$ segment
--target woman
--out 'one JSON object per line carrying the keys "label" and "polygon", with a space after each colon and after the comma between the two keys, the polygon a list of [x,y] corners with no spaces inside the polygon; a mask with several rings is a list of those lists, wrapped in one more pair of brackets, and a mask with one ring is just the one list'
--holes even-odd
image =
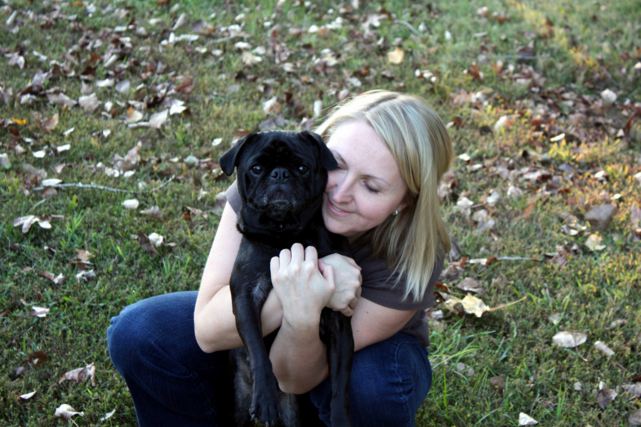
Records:
{"label": "woman", "polygon": [[[357,96],[337,108],[318,129],[340,166],[329,174],[321,212],[327,229],[348,238],[352,257],[335,254],[319,259],[314,248],[295,244],[270,261],[273,288],[261,313],[264,335],[278,330],[270,354],[274,372],[283,391],[307,395],[320,419],[328,425],[330,392],[326,379],[328,371],[324,347],[318,336],[320,312],[326,306],[351,316],[355,345],[350,387],[350,412],[354,426],[411,426],[431,384],[431,370],[427,356],[428,341],[424,310],[433,303],[433,286],[441,271],[443,256],[449,249],[449,240],[440,213],[436,186],[452,160],[451,143],[441,120],[419,97],[384,91],[370,91]],[[140,425],[231,425],[232,391],[226,350],[242,345],[232,311],[229,280],[242,235],[236,229],[238,194],[232,185],[211,249],[198,291],[162,295],[135,303],[113,319],[108,333],[110,357],[130,388]]]}

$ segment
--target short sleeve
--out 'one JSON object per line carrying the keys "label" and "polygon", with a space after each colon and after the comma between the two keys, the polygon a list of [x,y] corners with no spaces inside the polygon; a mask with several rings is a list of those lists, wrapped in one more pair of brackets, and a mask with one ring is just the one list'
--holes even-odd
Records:
{"label": "short sleeve", "polygon": [[230,186],[229,186],[225,192],[226,201],[228,202],[236,214],[238,214],[241,208],[242,203],[238,189],[236,180],[234,180]]}
{"label": "short sleeve", "polygon": [[422,298],[417,301],[410,295],[404,299],[404,290],[405,280],[404,276],[398,277],[398,273],[393,272],[382,259],[359,254],[362,250],[354,254],[354,258],[357,263],[362,269],[361,273],[363,278],[362,289],[362,296],[367,299],[380,305],[390,308],[402,310],[423,310],[433,305],[435,301],[434,296],[434,289],[443,268],[443,257],[439,256],[435,264],[425,292]]}

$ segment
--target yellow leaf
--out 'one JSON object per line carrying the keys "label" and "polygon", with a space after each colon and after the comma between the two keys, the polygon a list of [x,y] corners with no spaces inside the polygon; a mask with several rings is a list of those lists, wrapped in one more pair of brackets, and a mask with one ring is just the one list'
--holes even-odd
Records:
{"label": "yellow leaf", "polygon": [[403,62],[404,56],[404,52],[401,48],[397,47],[392,51],[388,52],[387,56],[388,58],[388,62],[392,64],[400,64]]}
{"label": "yellow leaf", "polygon": [[25,119],[15,118],[11,118],[11,122],[19,126],[23,126],[27,124],[29,120]]}

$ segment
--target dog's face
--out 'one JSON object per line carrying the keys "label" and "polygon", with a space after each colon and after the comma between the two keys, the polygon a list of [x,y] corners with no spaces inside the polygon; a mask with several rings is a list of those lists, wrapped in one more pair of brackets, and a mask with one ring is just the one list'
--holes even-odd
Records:
{"label": "dog's face", "polygon": [[237,143],[221,157],[220,164],[223,171],[229,176],[237,168],[237,185],[243,204],[239,219],[241,230],[268,232],[299,232],[306,224],[320,205],[327,178],[327,171],[337,167],[334,157],[318,135],[308,132],[287,132],[275,131],[250,134]]}

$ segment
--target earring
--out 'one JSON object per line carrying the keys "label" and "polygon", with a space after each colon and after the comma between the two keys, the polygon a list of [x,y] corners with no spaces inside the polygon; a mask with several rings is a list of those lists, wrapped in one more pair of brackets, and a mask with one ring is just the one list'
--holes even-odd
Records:
{"label": "earring", "polygon": [[400,212],[400,211],[398,208],[394,211],[393,216],[398,216]]}

